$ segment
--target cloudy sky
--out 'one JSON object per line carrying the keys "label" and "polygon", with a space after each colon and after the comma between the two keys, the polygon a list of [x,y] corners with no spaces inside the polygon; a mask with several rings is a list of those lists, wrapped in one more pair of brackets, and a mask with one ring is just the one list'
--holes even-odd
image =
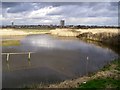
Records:
{"label": "cloudy sky", "polygon": [[9,3],[7,2],[3,2],[2,5],[2,11],[0,11],[1,16],[0,20],[2,20],[2,24],[5,25],[10,25],[13,20],[16,25],[42,25],[40,24],[48,25],[52,24],[55,25],[59,25],[59,21],[63,19],[65,20],[67,26],[68,25],[107,25],[111,26],[116,25],[114,26],[118,25],[118,3],[112,2],[83,2],[75,2],[77,3],[69,2],[54,2],[48,3],[50,2],[32,3],[33,2],[27,3],[13,2]]}

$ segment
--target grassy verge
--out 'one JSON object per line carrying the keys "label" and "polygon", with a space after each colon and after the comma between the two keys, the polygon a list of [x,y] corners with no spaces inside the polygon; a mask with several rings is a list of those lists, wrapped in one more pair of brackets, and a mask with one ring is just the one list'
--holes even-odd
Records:
{"label": "grassy verge", "polygon": [[87,83],[81,83],[78,87],[78,89],[85,88],[93,88],[97,89],[104,88],[115,88],[120,89],[120,77],[119,79],[120,75],[119,77],[120,73],[120,59],[118,59],[113,61],[110,63],[110,64],[101,69],[101,71],[106,72],[104,71],[108,71],[114,73],[114,75],[107,75],[107,77],[101,77],[95,78],[86,82]]}
{"label": "grassy verge", "polygon": [[0,45],[5,46],[19,46],[20,44],[20,40],[6,40],[1,42],[3,43]]}
{"label": "grassy verge", "polygon": [[120,80],[111,78],[96,78],[98,79],[94,79],[89,81],[85,84],[82,83],[79,88],[97,88],[95,89],[104,88],[120,88]]}

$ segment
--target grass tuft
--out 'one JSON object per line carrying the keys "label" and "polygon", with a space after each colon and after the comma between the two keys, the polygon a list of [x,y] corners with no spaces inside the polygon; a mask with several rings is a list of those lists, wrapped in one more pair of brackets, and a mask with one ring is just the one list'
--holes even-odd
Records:
{"label": "grass tuft", "polygon": [[20,40],[6,40],[2,41],[2,46],[19,46],[20,44]]}

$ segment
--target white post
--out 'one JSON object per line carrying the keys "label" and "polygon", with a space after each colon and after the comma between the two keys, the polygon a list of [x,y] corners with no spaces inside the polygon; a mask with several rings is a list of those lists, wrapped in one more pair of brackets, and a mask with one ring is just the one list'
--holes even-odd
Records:
{"label": "white post", "polygon": [[88,69],[88,63],[89,57],[87,55],[87,57],[86,60],[87,58],[86,65],[86,75],[88,75],[88,71],[87,73]]}
{"label": "white post", "polygon": [[28,54],[28,59],[30,59],[31,55],[30,56],[30,51]]}
{"label": "white post", "polygon": [[88,55],[87,57],[87,61],[89,59]]}
{"label": "white post", "polygon": [[9,59],[9,55],[10,55],[8,52],[7,57],[7,63]]}

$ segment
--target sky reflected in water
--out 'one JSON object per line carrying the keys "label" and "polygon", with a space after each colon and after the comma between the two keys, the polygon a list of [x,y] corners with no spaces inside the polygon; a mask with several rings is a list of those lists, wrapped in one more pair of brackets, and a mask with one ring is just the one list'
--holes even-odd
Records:
{"label": "sky reflected in water", "polygon": [[28,54],[22,55],[10,55],[9,61],[7,63],[6,60],[6,55],[3,55],[2,57],[3,63],[2,61],[3,69],[3,87],[17,87],[21,86],[25,84],[40,83],[53,83],[62,81],[68,79],[76,78],[98,70],[111,61],[115,58],[119,57],[118,56],[116,53],[111,50],[107,48],[102,48],[102,47],[87,43],[76,38],[60,38],[48,35],[29,35],[31,36],[27,36],[21,40],[21,44],[20,46],[16,46],[2,47],[3,52],[29,52],[27,51],[33,52],[29,61],[28,58]]}

